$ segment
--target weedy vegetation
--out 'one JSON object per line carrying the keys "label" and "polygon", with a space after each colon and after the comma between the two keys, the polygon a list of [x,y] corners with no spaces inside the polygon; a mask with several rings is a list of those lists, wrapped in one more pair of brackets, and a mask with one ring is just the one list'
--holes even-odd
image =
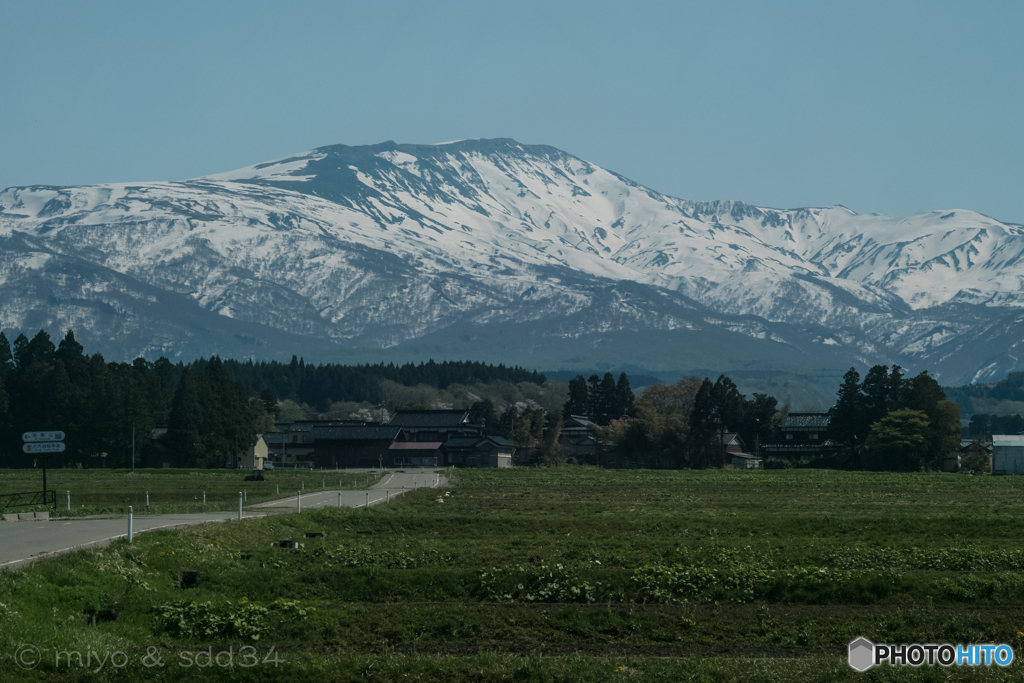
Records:
{"label": "weedy vegetation", "polygon": [[[860,635],[879,643],[1010,643],[1020,657],[1024,638],[1024,546],[1021,542],[1022,484],[1018,478],[799,470],[753,471],[609,471],[582,467],[457,472],[450,488],[418,491],[368,509],[322,509],[145,534],[103,549],[82,551],[0,574],[0,670],[12,680],[277,680],[387,681],[972,680],[1024,680],[1024,666],[964,668],[876,668],[859,675],[846,664],[846,645]],[[122,668],[55,664],[54,652],[125,652],[128,664]],[[196,666],[195,653],[243,650],[260,660],[251,666]],[[29,643],[45,655],[36,670],[23,671],[15,665],[14,654]],[[157,654],[166,665],[145,667],[146,654]]]}

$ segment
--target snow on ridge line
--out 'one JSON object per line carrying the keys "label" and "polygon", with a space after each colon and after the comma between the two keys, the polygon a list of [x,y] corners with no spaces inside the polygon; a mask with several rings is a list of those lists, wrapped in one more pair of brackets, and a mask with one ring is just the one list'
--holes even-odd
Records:
{"label": "snow on ridge line", "polygon": [[[714,210],[687,217],[684,208],[693,204],[636,186],[595,165],[587,177],[577,177],[545,156],[502,157],[480,153],[452,160],[447,169],[457,171],[442,200],[418,191],[402,199],[394,178],[350,165],[360,182],[398,201],[381,203],[374,197],[365,202],[367,220],[358,241],[378,244],[384,220],[410,219],[410,207],[439,225],[472,230],[474,247],[464,252],[427,223],[414,219],[405,227],[420,224],[419,235],[401,236],[410,252],[442,243],[457,257],[473,263],[484,263],[487,243],[529,263],[559,263],[592,274],[652,283],[696,272],[722,285],[753,262],[780,278],[802,273],[843,275],[850,282],[882,287],[917,308],[942,302],[958,293],[940,259],[961,247],[946,245],[931,223],[956,219],[954,243],[964,244],[982,230],[1001,224],[969,211],[925,212],[906,218],[857,215],[843,206],[777,211],[734,202],[711,203]],[[284,191],[262,187],[237,191],[231,200],[198,198],[204,206],[223,213],[224,222],[262,215],[269,224]],[[195,180],[226,187],[233,179],[259,178],[294,181],[311,177],[289,175],[328,155],[314,151]],[[117,207],[104,206],[105,215],[138,218],[160,214],[151,205],[161,185],[120,183],[121,188],[146,188]],[[976,289],[997,292],[1008,284],[995,259],[973,260],[958,271],[957,279],[969,278]],[[309,194],[294,193],[290,212],[302,214],[318,202],[334,204]],[[111,201],[94,199],[63,210],[47,209],[49,215],[70,215],[73,210],[92,210]],[[985,253],[998,252],[1005,243],[989,233]],[[417,162],[415,156],[387,151],[398,164]],[[1019,235],[1018,231],[990,230],[1004,238]],[[50,202],[39,195],[36,216]],[[320,221],[330,223],[335,220],[328,210]],[[446,163],[432,159],[429,163],[444,170]],[[177,184],[161,186],[186,190],[191,188]],[[243,195],[247,206],[235,206]]]}
{"label": "snow on ridge line", "polygon": [[325,153],[317,153],[313,150],[302,153],[225,172],[197,177],[189,180],[220,180],[225,181],[254,179],[258,178],[263,179],[286,180],[311,179],[316,176],[308,176],[297,178],[291,174],[304,168],[312,161],[318,161],[327,157]]}

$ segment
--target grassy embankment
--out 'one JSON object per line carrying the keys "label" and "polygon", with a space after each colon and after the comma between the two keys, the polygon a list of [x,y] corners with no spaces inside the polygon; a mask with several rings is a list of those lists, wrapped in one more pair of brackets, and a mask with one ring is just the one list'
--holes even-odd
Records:
{"label": "grassy embankment", "polygon": [[[0,669],[18,682],[44,673],[51,680],[270,680],[607,681],[620,680],[1024,680],[1024,667],[877,669],[859,675],[846,666],[845,645],[860,635],[879,643],[1009,643],[1024,657],[1024,564],[1019,525],[1024,499],[1019,478],[811,471],[739,472],[649,472],[564,468],[552,470],[460,471],[448,497],[443,490],[420,490],[390,504],[367,509],[329,509],[139,535],[132,548],[122,541],[102,551],[85,551],[0,574]],[[54,666],[60,650],[123,654],[124,670],[107,665],[92,679],[77,662]],[[42,663],[29,674],[14,666],[17,649],[28,644],[41,648]],[[235,655],[199,668],[194,655],[205,651]],[[182,569],[199,571],[197,588],[180,588]],[[300,541],[298,550],[270,546],[284,539]],[[165,666],[145,668],[146,654],[155,654]]]}
{"label": "grassy embankment", "polygon": [[[314,493],[324,490],[359,490],[379,480],[379,474],[372,472],[363,473],[324,471],[292,471],[276,470],[267,474],[265,482],[243,481],[248,471],[238,470],[139,469],[135,471],[107,469],[47,469],[47,488],[57,491],[57,509],[50,514],[64,517],[100,514],[126,514],[129,505],[136,514],[190,513],[235,510],[239,493],[244,491],[246,506],[294,495],[299,489]],[[4,503],[4,494],[38,491],[42,489],[42,470],[0,470],[0,506]],[[4,509],[0,507],[0,514],[48,510],[41,506]],[[67,510],[67,490],[71,495],[71,511]],[[145,505],[148,490],[150,506]],[[206,505],[202,502],[205,491]]]}

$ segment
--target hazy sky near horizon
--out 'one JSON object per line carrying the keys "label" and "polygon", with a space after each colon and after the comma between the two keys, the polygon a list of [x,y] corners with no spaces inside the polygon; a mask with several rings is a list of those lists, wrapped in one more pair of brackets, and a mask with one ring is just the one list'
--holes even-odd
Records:
{"label": "hazy sky near horizon", "polygon": [[842,204],[858,212],[902,215],[929,209],[972,209],[1009,222],[1024,223],[1024,2],[999,2],[513,2],[171,2],[39,2],[0,0],[0,187],[183,179],[221,172],[330,144],[427,143],[478,137],[511,137],[521,142],[552,145],[662,192],[691,200],[732,199],[778,208]]}

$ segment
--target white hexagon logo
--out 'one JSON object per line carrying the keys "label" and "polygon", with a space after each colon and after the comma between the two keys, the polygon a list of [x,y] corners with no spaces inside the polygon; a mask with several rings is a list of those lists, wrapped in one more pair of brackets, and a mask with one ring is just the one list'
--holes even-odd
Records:
{"label": "white hexagon logo", "polygon": [[861,637],[849,643],[848,650],[848,662],[851,667],[859,672],[863,672],[873,666],[874,652],[874,644],[863,637]]}

